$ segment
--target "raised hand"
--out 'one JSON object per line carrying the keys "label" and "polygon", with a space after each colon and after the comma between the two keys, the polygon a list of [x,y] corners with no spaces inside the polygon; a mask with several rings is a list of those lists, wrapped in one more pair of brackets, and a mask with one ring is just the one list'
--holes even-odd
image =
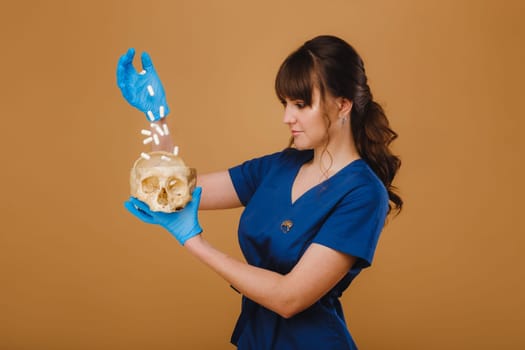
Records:
{"label": "raised hand", "polygon": [[132,64],[135,53],[134,49],[130,48],[127,53],[120,57],[117,67],[117,83],[125,99],[134,107],[145,113],[148,120],[152,122],[157,121],[169,114],[169,108],[166,102],[165,92],[161,82],[155,70],[150,57],[145,51],[141,56],[143,71],[138,74]]}
{"label": "raised hand", "polygon": [[127,210],[141,220],[149,224],[156,224],[163,227],[178,240],[180,244],[184,245],[187,240],[201,233],[202,229],[198,220],[198,210],[202,189],[201,187],[196,187],[192,194],[192,199],[182,210],[171,213],[157,212],[151,211],[148,205],[134,197],[130,197],[124,204]]}

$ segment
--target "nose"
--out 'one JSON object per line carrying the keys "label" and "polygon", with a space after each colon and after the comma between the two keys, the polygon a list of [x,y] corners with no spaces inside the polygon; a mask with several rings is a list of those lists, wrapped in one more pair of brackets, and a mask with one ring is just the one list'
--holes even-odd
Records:
{"label": "nose", "polygon": [[292,124],[296,122],[296,118],[295,117],[292,109],[288,106],[286,106],[284,112],[283,119],[283,123],[288,124]]}

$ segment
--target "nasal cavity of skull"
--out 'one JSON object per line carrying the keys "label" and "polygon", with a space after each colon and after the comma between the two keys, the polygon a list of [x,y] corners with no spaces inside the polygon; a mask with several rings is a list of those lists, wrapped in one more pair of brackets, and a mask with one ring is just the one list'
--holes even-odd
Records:
{"label": "nasal cavity of skull", "polygon": [[152,176],[144,179],[143,179],[141,183],[143,192],[148,194],[151,193],[158,191],[160,187],[158,177]]}
{"label": "nasal cavity of skull", "polygon": [[168,195],[166,189],[163,187],[160,192],[157,198],[157,202],[161,205],[168,205]]}

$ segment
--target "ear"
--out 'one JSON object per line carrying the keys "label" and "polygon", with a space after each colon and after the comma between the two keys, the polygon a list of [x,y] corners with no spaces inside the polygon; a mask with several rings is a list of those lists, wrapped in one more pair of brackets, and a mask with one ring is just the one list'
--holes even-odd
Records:
{"label": "ear", "polygon": [[339,111],[341,115],[349,115],[351,111],[353,104],[354,103],[350,100],[346,98],[342,97],[340,97],[338,103]]}

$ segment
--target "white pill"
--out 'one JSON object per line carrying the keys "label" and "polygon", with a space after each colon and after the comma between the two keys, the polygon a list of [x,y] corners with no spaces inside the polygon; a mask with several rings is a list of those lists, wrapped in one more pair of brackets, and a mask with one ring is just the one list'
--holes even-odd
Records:
{"label": "white pill", "polygon": [[148,160],[152,157],[148,154],[143,152],[142,151],[141,156],[142,158]]}
{"label": "white pill", "polygon": [[148,111],[147,113],[148,117],[150,120],[150,121],[154,121],[155,119],[154,115],[153,115],[152,111]]}
{"label": "white pill", "polygon": [[179,152],[179,147],[177,146],[175,146],[173,150],[173,154],[177,156]]}
{"label": "white pill", "polygon": [[146,74],[146,70],[143,70],[138,74],[142,75]]}
{"label": "white pill", "polygon": [[151,137],[149,137],[143,140],[143,144],[147,144],[152,142],[153,140],[153,138]]}
{"label": "white pill", "polygon": [[141,132],[142,135],[151,136],[152,132],[151,134],[151,131],[144,129],[142,129]]}
{"label": "white pill", "polygon": [[160,106],[159,109],[159,113],[161,118],[162,118],[166,115],[165,114],[164,106]]}
{"label": "white pill", "polygon": [[155,129],[160,136],[164,136],[164,133],[162,129],[156,124],[151,123],[150,126]]}
{"label": "white pill", "polygon": [[154,91],[152,86],[150,85],[147,86],[148,93],[149,91],[150,96],[154,96]]}
{"label": "white pill", "polygon": [[153,139],[155,144],[158,145],[159,145],[160,142],[157,134],[153,134]]}
{"label": "white pill", "polygon": [[167,124],[162,124],[162,125],[164,132],[165,135],[169,135],[169,130]]}
{"label": "white pill", "polygon": [[161,158],[161,160],[167,161],[171,161],[171,158],[170,158],[166,156],[162,155]]}

